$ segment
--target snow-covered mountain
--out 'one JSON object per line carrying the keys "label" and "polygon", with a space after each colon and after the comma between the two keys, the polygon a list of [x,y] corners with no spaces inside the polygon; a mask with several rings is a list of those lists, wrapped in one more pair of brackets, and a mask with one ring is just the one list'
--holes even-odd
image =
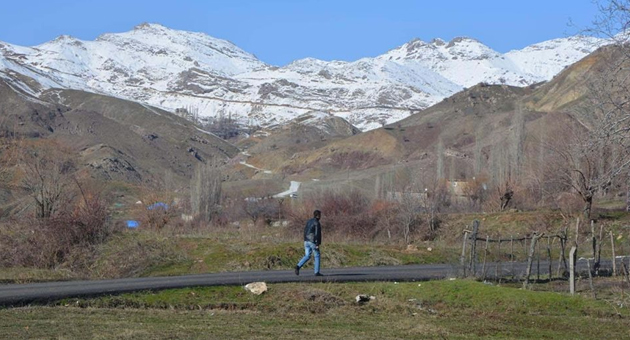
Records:
{"label": "snow-covered mountain", "polygon": [[[504,54],[495,51],[475,39],[457,38],[447,42],[437,39],[427,43],[416,39],[375,58],[364,58],[353,62],[325,61],[309,58],[295,61],[283,67],[268,65],[229,42],[200,33],[173,30],[157,24],[141,24],[129,32],[101,35],[94,41],[83,41],[67,36],[33,47],[23,47],[0,42],[0,77],[11,79],[15,85],[36,95],[40,90],[54,87],[78,89],[121,97],[175,111],[198,113],[201,117],[229,114],[245,121],[264,125],[286,121],[313,110],[326,111],[345,118],[362,129],[369,129],[404,118],[413,112],[425,108],[462,89],[481,82],[522,86],[550,79],[565,67],[577,61],[606,42],[598,39],[573,37],[548,41]],[[28,78],[34,79],[40,86],[35,86]]]}

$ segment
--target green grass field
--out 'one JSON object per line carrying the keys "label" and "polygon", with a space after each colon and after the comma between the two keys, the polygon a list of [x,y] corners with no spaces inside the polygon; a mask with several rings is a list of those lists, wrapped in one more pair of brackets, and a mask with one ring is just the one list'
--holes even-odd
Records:
{"label": "green grass field", "polygon": [[[238,287],[194,288],[130,294],[92,299],[68,299],[49,306],[35,306],[0,310],[0,337],[7,339],[292,339],[300,338],[321,339],[612,339],[630,339],[630,311],[611,302],[551,292],[540,292],[490,285],[468,280],[413,283],[299,284],[270,285],[267,293],[257,297]],[[353,299],[358,294],[374,295],[376,299],[360,306]]]}

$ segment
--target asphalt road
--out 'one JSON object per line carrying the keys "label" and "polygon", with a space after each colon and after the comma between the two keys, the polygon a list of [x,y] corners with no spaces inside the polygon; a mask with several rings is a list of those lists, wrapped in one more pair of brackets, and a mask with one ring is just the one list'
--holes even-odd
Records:
{"label": "asphalt road", "polygon": [[[422,281],[455,277],[459,272],[459,267],[447,264],[432,264],[426,265],[359,267],[322,269],[324,276],[316,278],[310,268],[303,268],[299,276],[295,275],[293,271],[279,271],[275,270],[263,271],[230,272],[177,276],[116,279],[108,280],[70,281],[23,284],[0,285],[0,306],[11,306],[50,301],[73,297],[85,297],[141,291],[194,287],[229,285],[244,285],[252,282],[263,281],[267,283],[310,282],[354,282],[377,281]],[[525,271],[526,263],[489,263],[487,267],[488,277],[493,276],[497,273],[502,276],[522,275]],[[541,274],[546,274],[548,266],[546,262],[541,262]],[[586,267],[586,261],[578,261],[578,269],[583,271]],[[602,268],[610,268],[610,261],[602,263]],[[534,263],[532,272],[536,273],[536,263]],[[555,273],[557,262],[552,265]],[[477,268],[478,273],[481,269],[481,263]]]}

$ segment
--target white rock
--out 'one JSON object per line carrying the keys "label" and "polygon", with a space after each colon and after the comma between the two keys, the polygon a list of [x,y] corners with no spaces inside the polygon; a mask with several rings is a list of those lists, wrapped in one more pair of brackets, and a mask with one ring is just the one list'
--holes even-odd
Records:
{"label": "white rock", "polygon": [[246,290],[256,295],[260,295],[264,293],[268,290],[265,282],[254,282],[248,284],[244,286],[245,290]]}

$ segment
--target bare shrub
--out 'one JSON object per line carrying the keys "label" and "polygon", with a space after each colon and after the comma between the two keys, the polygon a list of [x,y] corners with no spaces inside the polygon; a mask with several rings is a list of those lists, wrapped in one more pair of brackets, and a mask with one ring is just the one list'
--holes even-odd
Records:
{"label": "bare shrub", "polygon": [[91,249],[95,246],[104,243],[115,232],[108,220],[109,215],[107,201],[102,192],[87,185],[82,185],[77,181],[76,183],[80,193],[76,195],[77,199],[66,203],[55,210],[55,214],[47,218],[27,218],[16,221],[8,226],[0,238],[0,245],[4,249],[11,249],[11,252],[5,252],[0,260],[5,266],[20,266],[44,268],[55,268],[68,260],[72,253],[76,253],[80,249]]}
{"label": "bare shrub", "polygon": [[140,225],[146,226],[151,229],[157,230],[165,228],[167,224],[171,221],[173,217],[166,207],[161,206],[157,206],[154,208],[147,207],[146,211],[142,220],[143,223]]}
{"label": "bare shrub", "polygon": [[235,197],[231,198],[230,197],[222,199],[223,204],[220,212],[216,215],[214,217],[212,221],[213,225],[222,227],[227,225],[231,221],[241,221],[250,217],[246,214],[244,206],[246,202],[243,197]]}
{"label": "bare shrub", "polygon": [[249,198],[244,200],[242,207],[245,213],[255,225],[259,221],[263,221],[267,224],[270,224],[272,220],[273,220],[279,216],[279,205],[276,199]]}
{"label": "bare shrub", "polygon": [[161,238],[157,239],[144,237],[142,233],[131,235],[120,235],[103,247],[100,251],[103,253],[99,262],[94,264],[91,275],[95,277],[104,278],[136,277],[146,273],[153,268],[157,266],[165,266],[171,264],[183,263],[189,260],[181,250],[178,250],[174,240],[167,238]]}
{"label": "bare shrub", "polygon": [[33,241],[32,240],[35,230],[27,224],[23,224],[13,220],[6,223],[0,226],[0,247],[2,250],[0,253],[0,266],[4,267],[21,266],[29,266],[36,262],[34,260],[36,247],[32,246]]}
{"label": "bare shrub", "polygon": [[417,226],[419,226],[421,220],[422,206],[422,201],[426,199],[427,194],[416,189],[407,188],[407,190],[401,194],[397,201],[397,208],[396,213],[398,217],[396,223],[404,241],[408,244],[411,240],[411,236],[414,232]]}
{"label": "bare shrub", "polygon": [[371,202],[369,198],[359,191],[355,190],[348,192],[337,192],[329,190],[311,194],[304,198],[302,204],[293,205],[287,212],[287,217],[296,229],[303,227],[307,219],[311,218],[314,210],[318,209],[322,211],[322,217],[321,222],[327,234],[338,236],[364,240],[368,239],[375,234],[375,229],[377,226],[377,218],[371,211]]}
{"label": "bare shrub", "polygon": [[377,225],[372,234],[370,239],[382,238],[386,237],[387,240],[392,240],[392,236],[396,236],[395,234],[396,226],[398,222],[398,205],[394,202],[382,200],[377,200],[372,204],[372,208],[371,210],[375,216]]}
{"label": "bare shrub", "polygon": [[489,179],[484,175],[479,175],[468,182],[462,189],[463,193],[467,198],[469,202],[470,210],[477,211],[481,210],[488,197],[488,185]]}
{"label": "bare shrub", "polygon": [[378,200],[374,201],[360,191],[354,190],[347,192],[341,192],[330,190],[318,192],[306,196],[298,203],[292,203],[286,213],[286,217],[291,223],[291,232],[298,234],[306,221],[311,218],[313,210],[318,209],[322,211],[321,223],[325,231],[326,238],[332,237],[343,240],[366,241],[385,240],[389,241],[411,243],[413,239],[431,240],[436,237],[441,221],[440,217],[444,209],[449,206],[449,193],[443,182],[437,182],[435,186],[428,187],[426,192],[420,193],[413,190],[399,193],[389,201],[385,200]]}
{"label": "bare shrub", "polygon": [[[441,222],[440,216],[453,206],[451,199],[461,197],[460,189],[455,183],[436,179],[422,172],[415,172],[410,182],[405,185],[402,192],[397,193],[392,198],[396,200],[398,210],[397,212],[398,218],[397,225],[400,229],[402,236],[406,243],[410,243],[413,235],[419,232],[424,235],[423,238],[432,238],[436,234]],[[421,228],[426,220],[427,231]]]}
{"label": "bare shrub", "polygon": [[148,188],[146,193],[143,194],[141,200],[140,199],[141,204],[137,204],[134,210],[134,214],[140,222],[140,225],[143,229],[162,230],[180,215],[174,204],[173,205],[174,199],[172,193],[155,188]]}
{"label": "bare shrub", "polygon": [[80,198],[76,203],[74,209],[70,215],[70,221],[78,227],[77,236],[77,243],[98,244],[104,243],[110,237],[114,230],[109,221],[110,214],[108,209],[109,201],[105,194],[102,186],[96,183],[91,183],[83,184],[76,180],[75,181],[80,192]]}

